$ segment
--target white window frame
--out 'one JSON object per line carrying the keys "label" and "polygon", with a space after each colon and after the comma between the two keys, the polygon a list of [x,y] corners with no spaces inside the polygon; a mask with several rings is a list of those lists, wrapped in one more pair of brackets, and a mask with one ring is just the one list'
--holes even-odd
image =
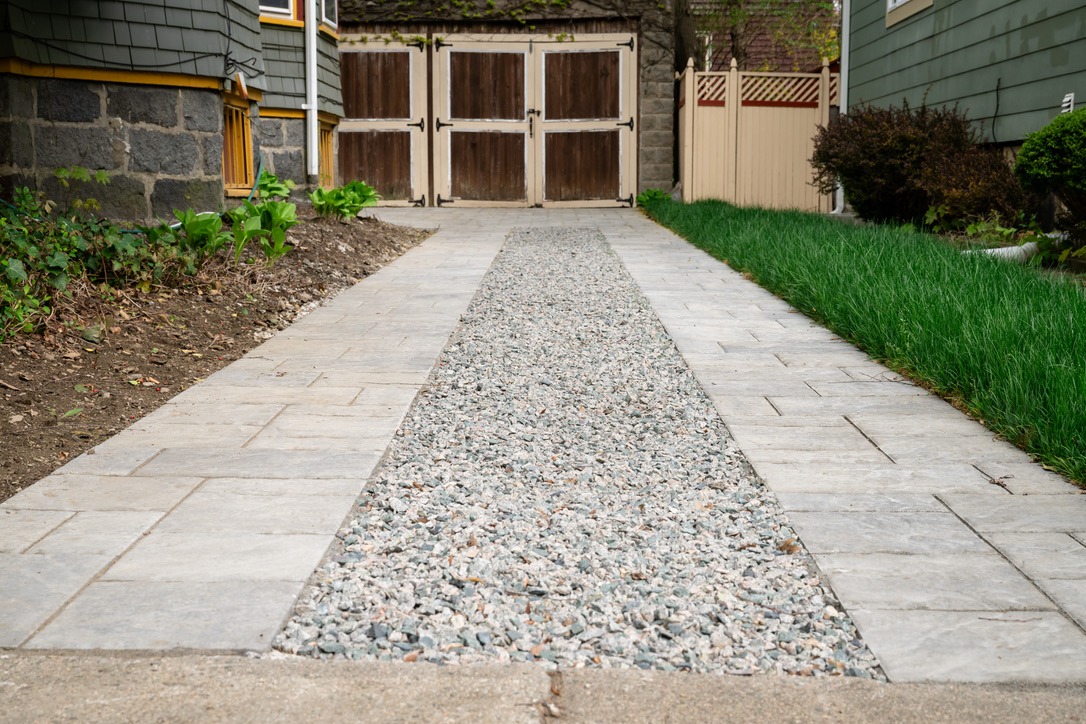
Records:
{"label": "white window frame", "polygon": [[[338,0],[320,0],[320,21],[331,26],[336,27],[338,23]],[[332,11],[332,15],[330,18],[327,11],[330,6]]]}
{"label": "white window frame", "polygon": [[266,4],[272,0],[260,0],[259,6],[259,10],[261,14],[287,18],[294,19],[294,0],[286,0],[287,8]]}
{"label": "white window frame", "polygon": [[929,8],[934,4],[934,0],[886,0],[886,18],[885,23],[887,28]]}

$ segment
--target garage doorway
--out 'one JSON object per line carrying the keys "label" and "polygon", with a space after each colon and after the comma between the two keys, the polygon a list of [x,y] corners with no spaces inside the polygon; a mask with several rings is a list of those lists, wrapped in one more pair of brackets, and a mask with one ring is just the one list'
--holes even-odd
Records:
{"label": "garage doorway", "polygon": [[637,50],[634,35],[595,35],[564,39],[547,36],[449,34],[415,46],[371,41],[359,49],[340,45],[346,117],[340,127],[340,171],[344,179],[361,178],[375,185],[388,200],[426,205],[487,206],[632,206],[636,185]]}

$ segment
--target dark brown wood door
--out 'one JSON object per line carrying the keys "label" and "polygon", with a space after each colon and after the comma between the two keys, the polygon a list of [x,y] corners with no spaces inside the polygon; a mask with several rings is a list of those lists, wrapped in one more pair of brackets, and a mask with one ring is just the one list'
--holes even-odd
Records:
{"label": "dark brown wood door", "polygon": [[635,123],[636,49],[631,36],[597,36],[560,41],[544,36],[463,36],[446,36],[434,51],[434,185],[438,204],[474,205],[599,206],[631,204],[636,183]]}
{"label": "dark brown wood door", "polygon": [[533,91],[530,82],[530,45],[525,43],[482,43],[458,40],[445,43],[435,51],[435,190],[438,204],[529,205],[533,192],[529,185],[532,149],[529,136],[531,122],[529,102]]}
{"label": "dark brown wood door", "polygon": [[620,199],[623,143],[622,130],[631,131],[633,127],[621,127],[626,109],[622,101],[622,48],[611,43],[611,47],[585,49],[556,47],[545,49],[542,54],[543,91],[542,118],[544,168],[543,183],[543,199],[547,202],[604,201],[616,202]]}
{"label": "dark brown wood door", "polygon": [[375,187],[387,204],[424,203],[427,185],[428,151],[426,140],[426,60],[424,50],[393,43],[377,42],[357,50],[346,50],[340,53],[341,73],[345,117],[340,124],[338,160],[340,181],[361,180]]}

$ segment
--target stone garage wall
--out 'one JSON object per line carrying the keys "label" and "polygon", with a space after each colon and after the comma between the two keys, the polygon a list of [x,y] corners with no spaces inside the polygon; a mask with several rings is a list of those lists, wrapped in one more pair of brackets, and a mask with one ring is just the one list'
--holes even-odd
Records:
{"label": "stone garage wall", "polygon": [[[27,185],[45,192],[48,198],[62,202],[69,198],[94,198],[101,203],[103,215],[122,220],[148,221],[155,217],[172,220],[173,209],[218,210],[223,204],[222,154],[223,102],[218,91],[0,75],[0,190],[9,191],[15,185]],[[76,165],[109,172],[110,184],[79,184],[65,190],[53,176],[54,169]],[[254,148],[259,143],[254,133]]]}

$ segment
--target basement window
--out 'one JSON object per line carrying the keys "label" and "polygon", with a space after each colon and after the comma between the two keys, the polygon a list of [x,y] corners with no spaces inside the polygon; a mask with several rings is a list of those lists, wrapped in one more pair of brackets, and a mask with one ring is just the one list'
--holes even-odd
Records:
{"label": "basement window", "polygon": [[245,196],[249,194],[254,184],[252,141],[247,104],[241,99],[228,98],[224,102],[223,169],[224,190],[227,196]]}
{"label": "basement window", "polygon": [[321,123],[319,129],[319,183],[322,188],[329,189],[335,185],[334,170],[335,159],[334,154],[334,126],[327,123]]}

